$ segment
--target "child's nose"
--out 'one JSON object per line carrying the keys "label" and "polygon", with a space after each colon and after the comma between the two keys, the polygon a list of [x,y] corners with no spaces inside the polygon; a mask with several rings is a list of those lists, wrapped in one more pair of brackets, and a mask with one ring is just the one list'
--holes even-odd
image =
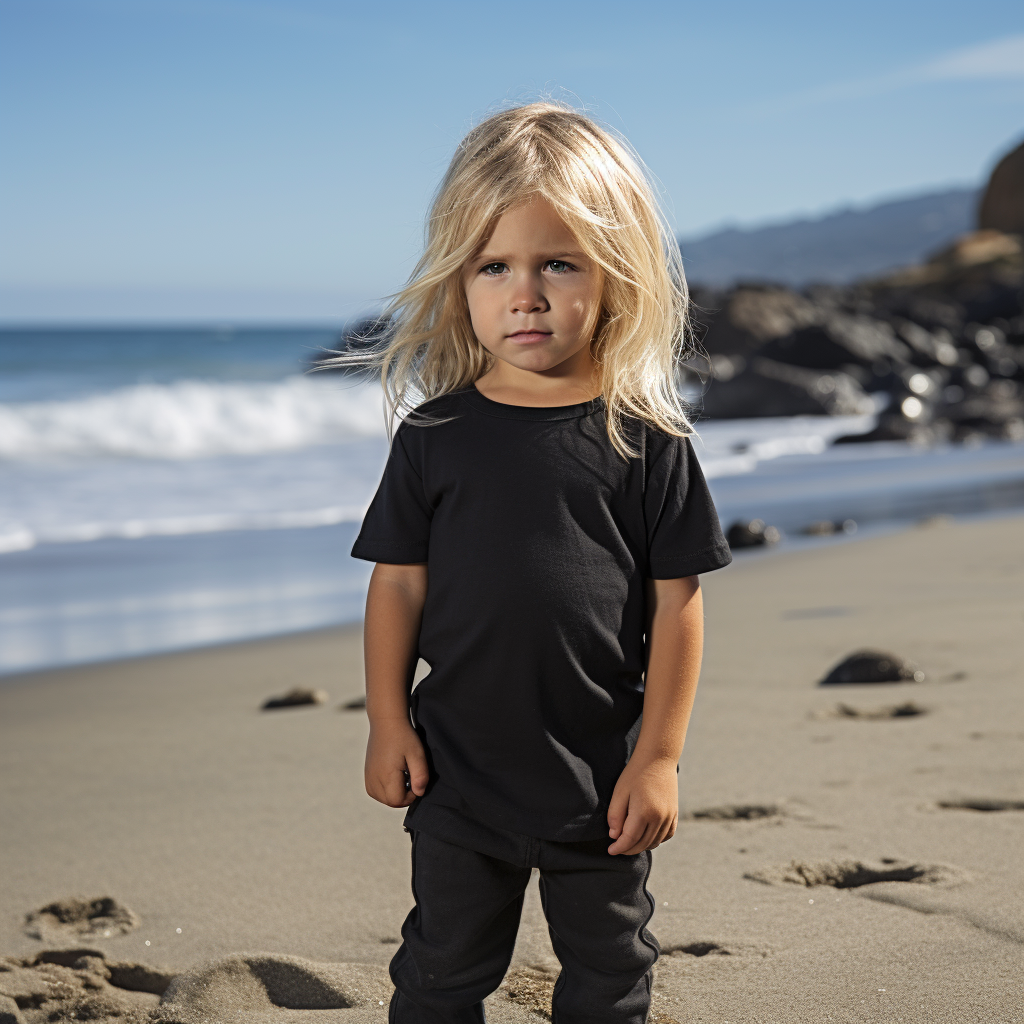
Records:
{"label": "child's nose", "polygon": [[522,313],[545,312],[549,307],[542,291],[534,281],[522,281],[513,292],[511,306],[512,311]]}

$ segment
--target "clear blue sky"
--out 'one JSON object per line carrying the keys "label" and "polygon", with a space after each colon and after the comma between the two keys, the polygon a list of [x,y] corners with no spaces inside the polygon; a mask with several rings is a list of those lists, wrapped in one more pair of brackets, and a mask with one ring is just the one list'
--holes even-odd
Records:
{"label": "clear blue sky", "polygon": [[1024,4],[1014,0],[845,3],[605,0],[504,3],[301,0],[0,0],[0,301],[0,318],[276,318],[346,316],[402,283],[417,255],[426,203],[461,134],[496,105],[550,94],[574,100],[627,135],[658,176],[679,233],[691,236],[725,223],[749,224],[981,180],[997,156],[1024,135]]}

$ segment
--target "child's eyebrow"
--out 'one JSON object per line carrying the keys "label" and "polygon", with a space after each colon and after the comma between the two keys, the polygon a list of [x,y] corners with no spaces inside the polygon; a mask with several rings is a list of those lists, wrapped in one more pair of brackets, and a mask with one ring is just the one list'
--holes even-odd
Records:
{"label": "child's eyebrow", "polygon": [[[585,253],[571,250],[558,250],[547,253],[537,254],[534,258],[547,261],[552,260],[572,259],[581,260],[586,259]],[[473,258],[475,262],[485,263],[500,262],[507,262],[513,258],[513,254],[493,253],[483,250]]]}

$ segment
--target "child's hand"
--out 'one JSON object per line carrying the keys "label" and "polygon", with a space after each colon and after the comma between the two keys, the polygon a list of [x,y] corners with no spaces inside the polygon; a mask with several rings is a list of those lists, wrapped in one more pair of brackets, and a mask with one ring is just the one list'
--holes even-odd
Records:
{"label": "child's hand", "polygon": [[609,854],[636,854],[655,847],[674,836],[678,820],[678,779],[675,762],[664,760],[643,761],[634,755],[621,774],[614,789],[608,812],[609,836],[614,841],[608,849]]}
{"label": "child's hand", "polygon": [[[406,807],[417,797],[424,794],[429,777],[429,773],[424,749],[419,737],[408,720],[388,719],[372,723],[367,749],[364,773],[366,792],[374,799],[391,807]],[[408,778],[409,788],[405,787]]]}

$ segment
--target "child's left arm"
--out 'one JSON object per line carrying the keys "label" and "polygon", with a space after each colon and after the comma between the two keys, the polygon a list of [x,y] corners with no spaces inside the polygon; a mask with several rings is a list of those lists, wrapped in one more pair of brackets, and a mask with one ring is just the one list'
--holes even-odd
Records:
{"label": "child's left arm", "polygon": [[703,648],[703,613],[699,577],[695,576],[676,579],[647,581],[649,615],[647,664],[642,728],[637,744],[613,791],[608,813],[610,854],[636,854],[655,847],[675,834],[678,818],[678,764],[697,687]]}

